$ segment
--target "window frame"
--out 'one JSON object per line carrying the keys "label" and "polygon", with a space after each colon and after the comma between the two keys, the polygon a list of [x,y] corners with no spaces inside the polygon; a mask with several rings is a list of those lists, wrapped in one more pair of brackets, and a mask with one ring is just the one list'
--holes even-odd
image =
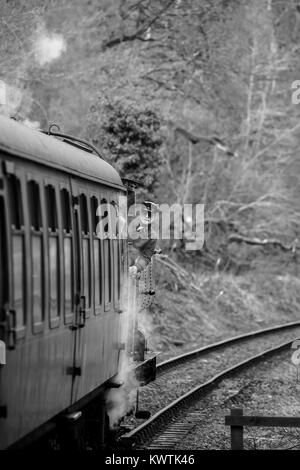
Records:
{"label": "window frame", "polygon": [[[5,317],[6,311],[9,307],[9,301],[10,297],[9,292],[9,251],[8,225],[7,221],[6,200],[4,192],[0,191],[0,253],[0,260],[2,268],[2,275],[0,272],[0,296],[0,322],[5,321]],[[0,175],[0,176],[2,180],[2,175]]]}
{"label": "window frame", "polygon": [[[116,233],[113,235],[117,238],[111,240],[113,260],[112,258],[113,271],[112,275],[113,283],[113,296],[112,294],[113,300],[114,308],[118,310],[120,309],[121,297],[121,245],[122,241],[119,235],[118,230],[118,226],[116,223]],[[119,211],[119,207],[117,202],[117,196],[118,195],[114,194],[111,200],[111,205],[117,209],[113,209],[116,211],[117,221],[118,223]]]}
{"label": "window frame", "polygon": [[[74,284],[75,280],[74,275],[74,231],[72,211],[72,193],[70,185],[66,183],[60,183],[59,188],[59,209],[58,209],[61,231],[61,258],[62,272],[61,307],[61,313],[63,316],[63,321],[65,325],[69,325],[73,323],[75,310],[74,295]],[[70,287],[71,293],[71,308],[69,313],[66,313],[66,284],[65,241],[68,238],[71,242],[71,264],[70,268],[71,276],[71,283]],[[69,208],[68,213],[64,211],[62,197],[63,190],[68,196]]]}
{"label": "window frame", "polygon": [[[21,236],[23,248],[22,271],[23,314],[22,317],[22,325],[18,325],[18,319],[17,321],[18,312],[16,312],[16,339],[18,340],[25,337],[28,329],[28,296],[27,292],[28,278],[28,262],[25,255],[27,240],[26,230],[27,228],[25,223],[26,217],[26,185],[20,172],[15,167],[14,163],[10,161],[5,161],[4,182],[4,203],[7,227],[8,253],[7,257],[8,261],[9,281],[8,308],[16,311],[14,287],[15,280],[14,275],[13,248],[13,239],[15,235]],[[19,190],[18,190],[20,197],[17,198],[20,206],[22,215],[20,219],[20,225],[18,228],[13,221],[12,215],[14,212],[11,205],[12,198],[10,197],[9,178],[13,178],[18,181]]]}
{"label": "window frame", "polygon": [[[91,219],[91,229],[92,247],[91,251],[92,255],[92,293],[93,291],[92,303],[94,311],[94,315],[97,316],[103,313],[104,309],[104,289],[103,266],[103,241],[97,235],[97,231],[96,231],[99,218],[97,212],[99,205],[100,197],[99,193],[91,190],[89,200]],[[97,278],[96,274],[95,257],[95,243],[97,243],[99,250],[99,288],[100,286],[99,295],[99,304],[96,304],[96,282]],[[92,201],[94,197],[96,203],[96,212],[94,218],[92,213],[95,207],[92,207]],[[95,221],[95,227],[92,225]]]}
{"label": "window frame", "polygon": [[[81,256],[81,294],[85,296],[86,308],[86,319],[90,317],[91,309],[93,308],[92,277],[93,279],[92,270],[92,249],[93,241],[91,227],[91,208],[89,202],[91,198],[89,193],[90,192],[79,187],[78,203],[79,201],[79,224],[80,222],[79,232]],[[87,252],[87,261],[85,258],[85,243],[88,247]],[[89,262],[87,268],[85,266],[85,261]],[[88,292],[88,297],[86,291],[86,287]],[[87,281],[85,278],[87,273]]]}
{"label": "window frame", "polygon": [[[52,180],[47,178],[44,182],[44,187],[46,223],[47,243],[47,252],[48,264],[47,262],[48,294],[47,308],[48,314],[48,321],[50,329],[58,328],[63,320],[61,320],[62,314],[62,293],[61,282],[62,278],[61,265],[61,255],[62,251],[60,234],[61,232],[61,223],[59,211],[59,195],[57,183]],[[51,268],[50,245],[52,239],[56,240],[56,250],[57,255],[56,260],[56,270],[57,280],[56,284],[57,290],[57,297],[56,316],[52,316],[51,303],[51,294],[52,290],[51,279]],[[50,220],[49,214],[51,207],[50,201],[53,205],[54,203],[55,211],[54,219]],[[53,197],[52,201],[48,200]]]}
{"label": "window frame", "polygon": [[[113,298],[114,291],[113,287],[114,283],[113,246],[113,241],[108,237],[101,240],[101,244],[103,248],[102,276],[104,280],[103,285],[104,311],[107,312],[113,309],[114,301],[114,296]],[[108,203],[108,217],[110,217],[111,192],[106,191],[105,193],[104,191],[100,193],[100,204]],[[106,267],[108,267],[108,273],[106,273]],[[107,232],[109,235],[109,225]]]}
{"label": "window frame", "polygon": [[[45,252],[46,243],[44,230],[45,226],[44,201],[43,195],[44,185],[40,173],[36,174],[32,173],[27,173],[26,182],[26,200],[28,211],[28,218],[30,241],[30,281],[31,303],[31,325],[33,334],[41,333],[45,330],[47,312],[46,303],[46,282],[45,269],[46,265]],[[41,279],[40,283],[41,313],[41,321],[36,321],[34,317],[34,293],[33,289],[34,285],[33,275],[34,271],[33,256],[33,239],[40,239],[40,243],[41,247],[40,251],[41,257],[40,261]],[[31,207],[36,208],[36,200],[30,200],[29,185],[33,183],[38,192],[35,196],[39,202],[39,208],[37,213],[35,214],[36,220],[32,219]],[[34,226],[32,222],[39,222]]]}

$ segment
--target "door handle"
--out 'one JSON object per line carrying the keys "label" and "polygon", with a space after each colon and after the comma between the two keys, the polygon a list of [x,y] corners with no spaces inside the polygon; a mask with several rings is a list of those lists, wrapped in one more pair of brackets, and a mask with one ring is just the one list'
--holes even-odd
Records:
{"label": "door handle", "polygon": [[79,319],[78,326],[79,328],[83,328],[85,326],[86,320],[86,300],[85,296],[80,296],[79,309]]}

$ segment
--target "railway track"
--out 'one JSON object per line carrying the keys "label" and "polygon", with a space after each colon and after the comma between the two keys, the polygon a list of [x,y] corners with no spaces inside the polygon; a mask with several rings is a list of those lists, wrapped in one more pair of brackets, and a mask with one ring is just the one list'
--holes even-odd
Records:
{"label": "railway track", "polygon": [[[247,342],[253,345],[253,340],[260,338],[266,338],[273,343],[275,334],[276,344],[255,354],[248,354],[246,358],[241,361],[236,362],[211,375],[208,379],[202,380],[186,392],[182,394],[156,412],[147,420],[120,438],[119,443],[122,447],[145,447],[147,442],[155,436],[160,435],[149,448],[168,448],[167,444],[174,440],[178,439],[184,433],[193,426],[198,414],[192,412],[188,424],[185,420],[181,421],[177,421],[178,415],[196,401],[200,399],[216,388],[221,381],[257,363],[290,347],[291,343],[295,338],[295,335],[278,344],[278,333],[280,339],[290,331],[294,332],[298,329],[298,337],[299,333],[300,321],[274,326],[229,338],[229,339],[217,342],[178,356],[158,364],[157,369],[157,376],[162,391],[164,386],[164,381],[172,371],[176,371],[178,367],[186,367],[190,363],[197,363],[198,359],[203,360],[216,352],[221,350],[225,351],[232,346],[242,345]],[[168,429],[164,433],[162,432],[168,425]]]}
{"label": "railway track", "polygon": [[291,322],[262,329],[239,335],[214,343],[208,345],[188,352],[177,356],[173,358],[164,361],[158,364],[156,368],[156,375],[159,377],[167,371],[175,367],[180,364],[182,364],[191,360],[207,354],[229,345],[237,344],[249,339],[253,339],[268,334],[295,328],[300,326],[300,320],[295,322]]}

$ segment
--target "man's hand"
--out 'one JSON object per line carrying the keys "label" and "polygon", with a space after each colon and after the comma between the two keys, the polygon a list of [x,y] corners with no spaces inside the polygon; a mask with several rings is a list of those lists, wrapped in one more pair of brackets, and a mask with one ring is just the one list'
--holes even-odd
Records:
{"label": "man's hand", "polygon": [[134,276],[132,277],[136,277],[138,272],[137,266],[133,265],[134,266],[130,266],[129,269],[129,275]]}

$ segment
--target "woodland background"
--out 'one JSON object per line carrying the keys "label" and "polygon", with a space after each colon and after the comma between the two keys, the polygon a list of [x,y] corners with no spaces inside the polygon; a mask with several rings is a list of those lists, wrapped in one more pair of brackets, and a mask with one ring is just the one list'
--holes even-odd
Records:
{"label": "woodland background", "polygon": [[[205,245],[201,251],[189,253],[184,250],[184,243],[162,243],[164,257],[157,261],[157,299],[152,309],[149,330],[154,346],[173,350],[179,347],[188,348],[202,339],[220,337],[235,330],[252,329],[257,325],[297,318],[300,300],[298,264],[300,217],[300,152],[300,106],[292,103],[292,82],[300,79],[300,2],[292,0],[113,0],[0,0],[0,78],[7,86],[7,102],[0,107],[0,112],[12,116],[33,126],[46,129],[54,122],[64,131],[92,141],[124,176],[144,181],[144,196],[160,203],[205,203]],[[57,37],[61,43],[60,55],[39,52],[40,37]]]}

